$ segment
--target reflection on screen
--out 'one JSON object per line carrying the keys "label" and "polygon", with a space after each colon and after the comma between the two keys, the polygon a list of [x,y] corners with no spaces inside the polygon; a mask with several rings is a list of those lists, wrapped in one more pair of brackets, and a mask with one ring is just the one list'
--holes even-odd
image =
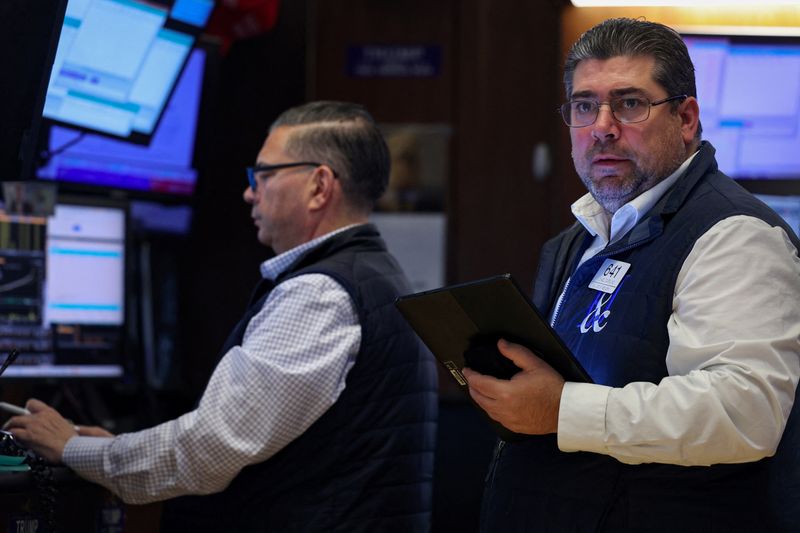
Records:
{"label": "reflection on screen", "polygon": [[[194,33],[171,28],[169,7],[138,0],[69,0],[51,76],[43,113],[45,117],[80,127],[126,138],[134,134],[149,136],[153,132],[168,97],[195,40]],[[185,0],[177,3],[178,22],[205,23],[210,9],[206,2]]]}
{"label": "reflection on screen", "polygon": [[[39,178],[162,194],[189,195],[194,191],[197,173],[192,166],[205,63],[205,52],[201,49],[194,49],[171,97],[163,117],[148,147],[98,135],[86,134],[79,142],[51,158],[46,165],[38,170]],[[77,130],[54,125],[50,131],[49,150],[56,151],[81,135]]]}
{"label": "reflection on screen", "polygon": [[125,293],[125,210],[117,207],[58,204],[53,216],[46,218],[40,217],[10,216],[0,211],[0,350],[6,352],[13,348],[20,350],[20,356],[4,375],[10,377],[118,377],[124,373],[120,358],[123,336]]}
{"label": "reflection on screen", "polygon": [[703,36],[683,35],[696,70],[696,79],[704,137],[715,146],[720,169],[734,178],[800,178],[800,75],[800,40],[789,41],[764,38],[740,38],[721,36]]}

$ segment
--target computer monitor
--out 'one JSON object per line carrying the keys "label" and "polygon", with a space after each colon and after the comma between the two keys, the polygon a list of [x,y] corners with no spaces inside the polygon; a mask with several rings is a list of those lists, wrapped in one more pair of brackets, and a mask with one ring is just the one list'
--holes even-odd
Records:
{"label": "computer monitor", "polygon": [[127,211],[124,205],[108,201],[64,198],[58,201],[53,215],[48,217],[24,216],[0,211],[0,351],[19,350],[20,356],[6,371],[3,378],[120,378],[125,374],[126,366],[124,355],[126,314],[125,309],[126,283],[126,225]]}
{"label": "computer monitor", "polygon": [[796,234],[800,236],[800,195],[774,195],[756,194],[756,196],[779,214],[787,223]]}
{"label": "computer monitor", "polygon": [[732,28],[721,34],[697,34],[688,29],[680,29],[696,69],[696,79],[703,135],[716,147],[719,168],[733,178],[751,180],[782,180],[800,178],[800,61],[800,35],[734,35]]}
{"label": "computer monitor", "polygon": [[45,118],[64,124],[145,144],[150,141],[174,86],[195,43],[213,9],[213,0],[69,0],[47,92],[43,114]]}
{"label": "computer monitor", "polygon": [[156,199],[189,197],[195,189],[197,173],[193,163],[204,81],[209,52],[204,48],[196,48],[192,52],[158,127],[147,146],[87,133],[61,126],[51,126],[47,141],[48,151],[52,154],[37,172],[39,179],[60,181],[67,187],[80,192],[95,192],[100,189],[116,189],[125,191],[130,195]]}

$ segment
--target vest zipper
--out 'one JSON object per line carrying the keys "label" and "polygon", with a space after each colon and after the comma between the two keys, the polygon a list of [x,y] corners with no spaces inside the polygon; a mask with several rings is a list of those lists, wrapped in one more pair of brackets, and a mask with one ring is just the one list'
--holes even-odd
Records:
{"label": "vest zipper", "polygon": [[[555,323],[562,306],[566,294],[570,285],[571,279],[571,275],[566,282],[564,288],[557,301],[550,323],[551,327],[555,328]],[[614,250],[610,253],[603,253],[602,251],[598,253],[590,259],[597,258],[606,258],[619,253],[624,252],[637,247],[647,241],[641,241],[624,247],[619,249]]]}
{"label": "vest zipper", "polygon": [[564,288],[557,301],[551,320],[550,324],[554,329],[556,320],[561,308],[563,303],[564,297],[569,287],[571,280],[571,276],[566,282]]}
{"label": "vest zipper", "polygon": [[491,490],[493,483],[495,475],[497,464],[503,449],[507,442],[499,438],[497,445],[495,447],[490,465],[490,468],[485,478],[484,483],[487,484],[486,490]]}

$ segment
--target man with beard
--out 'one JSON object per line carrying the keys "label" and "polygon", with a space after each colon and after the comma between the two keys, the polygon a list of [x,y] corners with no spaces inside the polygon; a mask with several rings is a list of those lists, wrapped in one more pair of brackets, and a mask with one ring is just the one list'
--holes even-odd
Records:
{"label": "man with beard", "polygon": [[465,369],[473,399],[508,429],[533,436],[498,445],[487,480],[482,519],[483,531],[699,531],[762,531],[769,527],[763,515],[772,463],[791,411],[800,370],[800,263],[797,238],[780,217],[718,170],[712,145],[702,140],[693,64],[679,35],[665,26],[641,20],[611,19],[591,28],[572,47],[565,64],[566,102],[560,110],[570,131],[575,169],[590,192],[571,206],[578,222],[544,246],[533,299],[594,380],[593,384],[568,382],[526,348],[500,340],[498,349],[523,370],[506,382]]}
{"label": "man with beard", "polygon": [[26,406],[33,414],[11,418],[8,426],[16,437],[51,462],[63,462],[83,477],[103,485],[132,504],[168,499],[161,531],[214,532],[429,531],[437,403],[435,362],[393,306],[396,296],[409,292],[408,282],[373,225],[368,223],[369,213],[389,181],[389,149],[373,119],[362,106],[341,102],[313,102],[286,111],[274,122],[253,167],[248,168],[243,198],[250,205],[258,240],[278,254],[261,264],[261,280],[250,306],[222,348],[219,362],[195,410],[155,427],[114,437],[99,428],[76,428],[43,402],[29,399]]}

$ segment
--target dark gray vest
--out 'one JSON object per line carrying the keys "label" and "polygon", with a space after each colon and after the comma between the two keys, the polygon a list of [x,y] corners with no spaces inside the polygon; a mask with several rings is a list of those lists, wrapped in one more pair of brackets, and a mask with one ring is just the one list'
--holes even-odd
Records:
{"label": "dark gray vest", "polygon": [[[718,221],[737,214],[751,215],[792,232],[781,218],[717,169],[713,148],[706,142],[684,175],[627,235],[575,270],[574,266],[592,238],[578,223],[544,246],[533,302],[549,316],[569,277],[569,282],[554,327],[596,383],[617,387],[636,381],[658,382],[667,375],[665,360],[668,344],[667,322],[672,310],[673,291],[678,272],[696,240]],[[765,502],[755,496],[766,491],[765,461],[747,464],[694,467],[654,464],[631,466],[595,453],[560,453],[553,435],[505,445],[494,467],[493,488],[485,506],[487,532],[504,523],[513,531],[527,530],[524,524],[539,522],[534,531],[764,531]],[[612,295],[589,289],[588,285],[607,257],[631,264],[626,277]],[[523,499],[534,502],[523,507],[503,502]]]}
{"label": "dark gray vest", "polygon": [[[355,303],[362,327],[362,341],[356,362],[347,377],[345,390],[336,403],[302,435],[265,463],[246,467],[224,492],[210,496],[178,498],[169,504],[164,521],[168,531],[277,531],[281,532],[428,531],[430,523],[437,404],[435,363],[393,306],[394,298],[410,291],[401,270],[373,226],[367,225],[344,231],[303,256],[278,279],[277,283],[305,273],[323,273],[332,277],[346,289]],[[273,284],[266,283],[227,344],[239,344],[247,323],[261,307]],[[267,407],[269,392],[264,391]]]}

